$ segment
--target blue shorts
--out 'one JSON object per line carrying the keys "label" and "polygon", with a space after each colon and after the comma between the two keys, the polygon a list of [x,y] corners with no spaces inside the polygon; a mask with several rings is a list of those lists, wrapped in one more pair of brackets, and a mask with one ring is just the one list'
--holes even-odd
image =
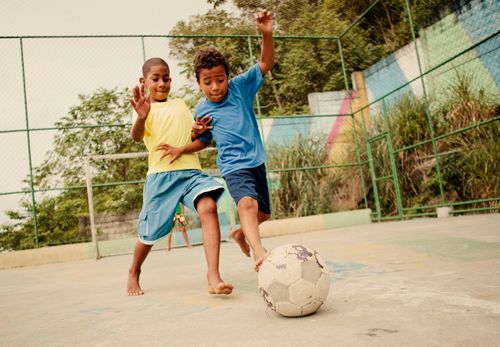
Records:
{"label": "blue shorts", "polygon": [[138,227],[139,241],[147,245],[151,245],[168,235],[171,231],[176,210],[177,204],[181,203],[190,209],[196,212],[195,205],[198,198],[206,194],[212,197],[216,203],[224,191],[223,184],[215,178],[204,173],[198,170],[182,170],[166,172],[154,173],[147,176],[144,187],[143,200],[143,206],[140,214]]}
{"label": "blue shorts", "polygon": [[244,197],[250,197],[256,200],[258,204],[259,211],[267,214],[271,214],[269,193],[267,181],[265,164],[261,164],[260,166],[254,168],[242,169],[232,172],[223,177],[226,181],[227,187],[236,204]]}

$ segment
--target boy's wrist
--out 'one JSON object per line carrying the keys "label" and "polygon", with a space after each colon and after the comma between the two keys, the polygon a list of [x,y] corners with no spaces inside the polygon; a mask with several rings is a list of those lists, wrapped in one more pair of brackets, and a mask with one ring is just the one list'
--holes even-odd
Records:
{"label": "boy's wrist", "polygon": [[141,121],[145,122],[147,118],[149,113],[145,114],[143,114],[137,113],[138,117],[136,118]]}
{"label": "boy's wrist", "polygon": [[192,128],[191,133],[191,140],[193,141],[197,139],[198,137],[198,135]]}

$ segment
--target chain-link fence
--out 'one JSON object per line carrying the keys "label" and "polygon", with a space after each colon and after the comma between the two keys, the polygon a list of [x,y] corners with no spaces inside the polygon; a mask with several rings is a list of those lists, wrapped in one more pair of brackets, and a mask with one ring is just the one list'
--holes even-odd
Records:
{"label": "chain-link fence", "polygon": [[[275,8],[277,26],[281,29],[275,33],[276,63],[260,91],[255,106],[261,133],[269,158],[267,163],[274,219],[370,207],[376,220],[436,215],[436,207],[452,207],[452,213],[497,211],[499,207],[500,135],[498,88],[500,81],[499,69],[498,2],[475,0],[442,7],[442,12],[426,14],[418,3],[407,1],[375,1],[371,4],[353,3],[349,9],[328,3],[293,23],[282,18],[298,9]],[[8,214],[2,215],[2,249],[8,250],[91,240],[84,158],[144,151],[143,145],[133,143],[128,134],[132,119],[127,90],[138,81],[143,60],[154,56],[169,57],[175,96],[183,97],[193,109],[201,95],[192,76],[191,55],[200,45],[215,44],[228,56],[232,76],[243,71],[256,62],[260,53],[260,38],[251,26],[242,25],[240,29],[226,32],[176,33],[169,35],[0,37],[2,93],[7,102],[0,135],[4,173],[0,182],[0,207]],[[97,240],[128,239],[135,231],[133,211],[140,209],[146,163],[144,158],[91,161],[94,212],[103,223],[97,225]],[[228,198],[221,207],[221,223],[228,229],[231,225],[232,202]],[[206,170],[216,170],[213,153],[200,153],[201,162]],[[105,223],[129,225],[117,236],[106,230]],[[109,248],[109,253],[131,251],[130,241]]]}

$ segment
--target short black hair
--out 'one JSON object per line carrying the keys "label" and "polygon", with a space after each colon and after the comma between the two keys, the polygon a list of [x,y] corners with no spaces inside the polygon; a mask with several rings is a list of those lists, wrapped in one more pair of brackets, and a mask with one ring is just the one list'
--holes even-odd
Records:
{"label": "short black hair", "polygon": [[199,49],[195,54],[193,60],[196,79],[199,82],[200,73],[202,69],[210,69],[217,66],[223,66],[226,74],[229,78],[229,68],[227,60],[224,56],[215,46],[211,46]]}
{"label": "short black hair", "polygon": [[142,69],[143,77],[146,78],[152,66],[161,65],[165,66],[169,71],[169,67],[165,60],[155,57],[156,58],[151,58],[145,61],[142,67]]}

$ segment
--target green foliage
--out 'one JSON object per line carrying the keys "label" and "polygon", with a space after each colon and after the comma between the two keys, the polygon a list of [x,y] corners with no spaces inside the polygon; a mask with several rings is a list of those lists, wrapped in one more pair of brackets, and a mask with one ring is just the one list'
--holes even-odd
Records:
{"label": "green foliage", "polygon": [[[344,89],[351,72],[362,70],[410,41],[411,33],[404,0],[384,0],[379,2],[346,32],[345,31],[373,1],[303,0],[272,1],[268,0],[232,0],[233,4],[241,11],[238,15],[219,9],[227,0],[206,0],[215,7],[206,14],[192,17],[189,22],[179,21],[170,34],[176,35],[243,35],[240,39],[219,37],[179,38],[171,40],[171,55],[181,61],[181,69],[189,78],[193,77],[192,58],[197,49],[207,45],[216,45],[228,57],[231,76],[238,75],[258,60],[260,52],[260,39],[247,39],[246,35],[257,35],[252,14],[263,8],[272,10],[275,20],[275,35],[331,37],[311,40],[275,39],[276,63],[259,93],[261,111],[268,115],[282,115],[308,112],[307,95],[312,92]],[[99,89],[92,94],[79,96],[79,103],[55,124],[59,129],[54,139],[54,146],[40,165],[34,168],[34,189],[68,188],[59,192],[50,191],[36,195],[37,231],[40,245],[54,245],[88,240],[88,235],[80,234],[79,219],[88,215],[85,186],[84,156],[145,151],[142,143],[134,143],[129,136],[131,111],[126,90]],[[390,108],[388,119],[378,116],[375,125],[375,132],[390,131],[395,149],[428,140],[431,136],[429,122],[434,126],[436,135],[441,135],[499,116],[499,98],[471,86],[477,85],[470,76],[457,75],[456,81],[447,92],[446,101],[431,100],[428,105],[422,100],[406,96]],[[468,200],[500,196],[500,125],[498,120],[479,128],[474,128],[437,141],[443,186],[448,200]],[[336,207],[335,197],[352,195],[359,198],[359,191],[352,194],[353,179],[359,187],[358,170],[308,169],[270,173],[273,214],[277,218],[332,212]],[[105,184],[143,180],[148,166],[145,159],[92,161],[93,183],[104,185],[94,189],[94,207],[97,213],[122,213],[139,207],[142,201],[142,184]],[[432,144],[397,153],[396,164],[404,206],[440,203],[439,183]],[[285,169],[318,166],[329,163],[323,140],[299,138],[292,145],[269,148],[269,169]],[[31,197],[20,200],[20,211],[6,211],[11,221],[0,226],[0,251],[33,248],[36,244]],[[418,27],[435,20],[441,11],[458,2],[446,0],[410,0],[412,15]],[[380,141],[374,144],[373,151],[377,178],[390,175],[387,143]],[[395,214],[395,187],[388,182],[378,185],[383,215]],[[192,109],[203,95],[189,86],[179,92]],[[215,168],[215,151],[199,153],[203,168]],[[345,32],[341,39],[343,65],[336,37]],[[373,191],[367,174],[369,200],[373,202]],[[367,161],[367,150],[361,150],[361,161]]]}
{"label": "green foliage", "polygon": [[[277,96],[281,101],[281,107],[285,109],[286,113],[296,113],[300,108],[307,104],[307,95],[312,92],[318,92],[344,89],[345,85],[340,54],[336,40],[322,39],[324,40],[296,40],[292,41],[284,40],[276,42],[279,46],[277,57],[277,64],[273,70],[274,76],[274,82],[277,87]],[[303,5],[304,11],[298,15],[292,23],[288,25],[288,30],[295,35],[306,36],[310,35],[329,36],[339,35],[350,24],[346,21],[342,20],[340,15],[331,8],[330,1],[321,6]],[[363,32],[354,27],[343,41],[343,55],[352,57],[347,63],[346,68],[351,71],[363,69],[382,57],[381,52],[368,41]],[[364,60],[356,59],[360,56],[365,56]]]}
{"label": "green foliage", "polygon": [[[338,13],[341,13],[346,21],[350,23],[360,19],[357,26],[368,34],[368,39],[375,46],[383,47],[385,54],[391,53],[408,43],[411,39],[411,31],[405,0],[381,0],[369,11],[364,13],[375,1],[369,0],[347,1],[335,1],[330,1],[333,9]],[[439,19],[440,13],[446,11],[451,4],[460,2],[459,1],[441,0],[409,0],[413,23],[417,26],[416,31],[418,31],[418,27],[426,26]],[[363,13],[365,14],[360,18]]]}
{"label": "green foliage", "polygon": [[[442,151],[446,151],[447,155],[443,157],[442,172],[447,190],[456,192],[459,200],[470,200],[496,197],[500,195],[500,149],[500,122],[496,120],[484,126],[474,128],[443,140],[440,145]],[[477,88],[479,84],[472,75],[464,74],[457,74],[454,82],[450,87],[447,94],[447,99],[438,111],[445,121],[445,126],[438,132],[455,131],[499,116],[500,108],[500,96],[489,94],[481,88]],[[495,203],[488,204],[492,207]]]}
{"label": "green foliage", "polygon": [[[81,235],[78,226],[78,218],[82,211],[87,211],[86,193],[84,189],[67,191],[55,197],[43,197],[36,203],[37,213],[37,229],[39,245],[45,246],[88,241],[88,235]],[[33,211],[30,199],[23,199],[21,202],[22,213],[10,211],[8,215],[14,223],[6,224],[2,226],[2,232],[0,232],[0,250],[17,250],[34,248],[36,245],[36,234],[33,221]]]}
{"label": "green foliage", "polygon": [[216,162],[217,151],[213,150],[203,150],[205,151],[197,152],[201,167],[205,170],[205,169],[209,169],[213,170],[211,172],[214,170],[218,170]]}
{"label": "green foliage", "polygon": [[[430,114],[428,119],[427,106],[423,99],[419,99],[406,95],[390,108],[387,122],[381,114],[376,117],[375,131],[380,132],[390,130],[392,137],[393,147],[397,149],[416,144],[431,139],[429,118],[436,130],[436,136],[457,132],[436,142],[443,186],[446,201],[469,201],[500,196],[500,152],[500,123],[496,120],[480,127],[469,127],[488,120],[497,117],[500,103],[497,95],[490,95],[480,88],[473,88],[479,84],[471,75],[457,74],[455,80],[446,91],[445,101],[430,100],[429,104]],[[432,144],[428,143],[415,148],[399,152],[396,158],[396,163],[403,206],[417,206],[437,204],[441,202],[438,173]],[[381,177],[391,174],[386,143],[382,141],[374,144],[373,152],[376,176]],[[394,185],[390,184],[379,184],[379,195],[383,215],[392,215],[396,214]],[[470,205],[475,207],[496,206],[498,202]]]}
{"label": "green foliage", "polygon": [[[247,39],[232,39],[220,37],[209,38],[207,37],[200,37],[198,38],[177,38],[170,41],[171,55],[181,61],[181,70],[185,72],[188,78],[194,78],[194,71],[192,67],[192,59],[195,53],[199,48],[212,45],[216,46],[224,53],[230,64],[230,75],[236,75],[246,70],[250,63],[249,58],[250,54]],[[212,35],[216,34],[233,35],[255,35],[255,29],[248,20],[241,21],[241,19],[232,14],[222,10],[212,10],[204,15],[200,15],[192,16],[190,22],[179,21],[176,25],[169,33],[173,35]]]}
{"label": "green foliage", "polygon": [[[223,11],[220,7],[229,1],[211,0],[215,8],[206,14],[192,17],[189,22],[180,21],[169,34],[179,35],[256,35],[253,16],[259,9],[266,8],[274,12],[275,26],[274,35],[313,36],[331,37],[319,40],[275,39],[276,63],[259,94],[261,108],[263,115],[294,114],[308,111],[307,97],[308,93],[344,89],[346,84],[350,86],[349,74],[366,68],[411,40],[411,33],[405,3],[399,0],[386,0],[378,2],[355,26],[349,27],[370,5],[372,1],[360,1],[354,2],[327,0],[305,1],[292,0],[280,1],[261,0],[257,1],[245,1],[235,0],[231,2],[241,11],[239,16]],[[231,75],[239,74],[255,62],[260,53],[260,40],[251,39],[253,61],[250,61],[250,52],[247,39],[213,38],[204,38],[178,38],[171,41],[171,54],[182,62],[182,69],[191,78],[193,74],[192,65],[192,57],[195,51],[204,45],[215,45],[228,56]],[[412,14],[416,21],[426,21],[447,6],[450,1],[438,0],[428,0],[420,2],[411,2]],[[345,82],[339,47],[335,38],[345,32],[341,40],[345,72],[348,80]]]}
{"label": "green foliage", "polygon": [[[34,168],[34,189],[44,188],[48,189],[59,186],[68,187],[85,186],[84,156],[145,151],[143,144],[133,142],[129,135],[129,124],[131,117],[131,108],[129,104],[127,91],[100,89],[90,95],[79,95],[80,103],[70,108],[69,113],[56,123],[59,130],[54,139],[54,146],[40,166]],[[40,246],[86,241],[89,235],[81,235],[78,223],[80,217],[88,215],[86,189],[79,189],[67,189],[57,194],[48,192],[36,197],[37,224]],[[1,226],[0,239],[0,250],[32,248],[35,244],[35,232],[33,224],[33,211],[30,198],[26,198],[21,201],[22,212],[8,211],[11,222]],[[94,207],[97,213],[105,212],[120,213],[139,207],[142,201],[142,184],[116,185],[94,189]],[[139,180],[144,179],[148,165],[145,159],[120,160],[92,161],[93,183],[98,184]]]}
{"label": "green foliage", "polygon": [[176,92],[171,92],[169,96],[169,99],[180,98],[184,100],[187,105],[189,109],[194,110],[198,104],[203,95],[202,91],[197,88],[193,88],[193,87],[188,85],[184,85],[183,87]]}
{"label": "green foliage", "polygon": [[30,224],[30,220],[17,211],[6,211],[6,215],[10,218],[11,223],[6,223],[1,226],[0,239],[0,252],[3,251],[17,250],[34,248],[36,244],[35,234],[33,232],[33,223]]}
{"label": "green foliage", "polygon": [[[397,149],[419,143],[430,138],[430,133],[425,102],[406,93],[390,108],[386,119],[381,113],[375,117],[375,133],[389,131],[391,135],[393,148]],[[431,145],[424,145],[415,149],[399,152],[395,158],[399,181],[400,189],[403,193],[403,206],[409,206],[420,205],[435,196],[435,191],[428,191],[433,182],[429,177],[433,177],[431,172],[434,165]],[[377,178],[391,175],[387,141],[374,142],[372,150],[375,170]],[[395,203],[396,195],[393,184],[386,182],[378,185],[381,209],[385,215],[393,215],[397,212]],[[371,182],[367,175],[367,182]],[[370,196],[372,202],[374,197]]]}
{"label": "green foliage", "polygon": [[[129,125],[131,118],[131,108],[129,104],[127,90],[118,91],[114,90],[99,89],[93,95],[79,95],[80,104],[70,108],[68,114],[56,122],[55,126],[59,129],[54,138],[54,145],[44,161],[35,171],[35,185],[44,188],[53,186],[56,180],[60,183],[67,185],[84,182],[85,172],[83,158],[90,155],[98,155],[116,153],[144,151],[143,145],[132,142],[129,135]],[[130,176],[137,176],[137,166],[130,167],[118,161],[103,161],[94,163],[99,171],[98,179],[102,180],[115,178],[115,176],[126,178]]]}
{"label": "green foliage", "polygon": [[[274,218],[298,217],[332,212],[332,199],[337,180],[330,169],[320,168],[318,169],[294,170],[277,172],[269,174],[271,201]],[[271,146],[268,150],[269,159],[267,165],[270,170],[289,169],[311,167],[325,165],[328,157],[324,138],[305,138],[298,136],[294,142],[285,146]]]}

